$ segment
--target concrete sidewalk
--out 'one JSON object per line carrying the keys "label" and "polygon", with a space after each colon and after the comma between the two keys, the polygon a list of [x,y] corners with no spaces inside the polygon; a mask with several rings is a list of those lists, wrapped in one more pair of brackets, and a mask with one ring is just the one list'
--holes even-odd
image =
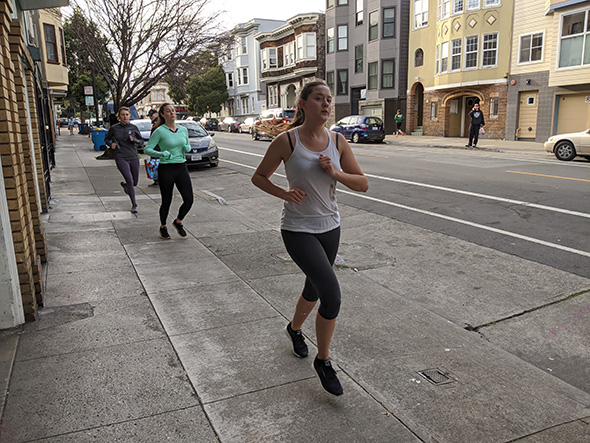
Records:
{"label": "concrete sidewalk", "polygon": [[[538,304],[590,290],[590,280],[341,204],[343,233],[338,272],[344,302],[335,333],[332,352],[345,392],[340,398],[324,393],[311,365],[314,354],[313,320],[304,326],[312,356],[304,360],[294,357],[283,331],[303,282],[300,270],[288,259],[277,229],[282,203],[250,186],[249,175],[225,166],[191,171],[196,201],[185,223],[189,236],[180,239],[171,228],[172,241],[161,240],[157,235],[159,195],[142,170],[138,192],[139,215],[133,216],[113,161],[98,161],[87,136],[60,136],[57,146],[57,167],[52,172],[52,203],[43,223],[48,238],[48,261],[45,271],[46,304],[37,322],[0,334],[1,366],[12,371],[2,419],[0,442],[84,442],[89,441],[172,442],[366,442],[588,442],[590,438],[590,394],[526,362],[463,327],[464,319],[475,324],[521,312],[523,305]],[[418,372],[426,371],[437,384],[431,383]],[[176,195],[172,215],[181,200]],[[403,137],[404,143],[419,137]]]}

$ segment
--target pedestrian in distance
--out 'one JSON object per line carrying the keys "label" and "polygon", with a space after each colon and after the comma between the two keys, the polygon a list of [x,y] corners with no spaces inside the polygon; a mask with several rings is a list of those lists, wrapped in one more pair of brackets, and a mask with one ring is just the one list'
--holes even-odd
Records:
{"label": "pedestrian in distance", "polygon": [[472,110],[468,114],[470,118],[469,141],[466,147],[476,147],[478,141],[481,128],[485,127],[485,122],[484,118],[483,113],[480,109],[479,103],[475,103]]}
{"label": "pedestrian in distance", "polygon": [[[148,117],[149,117],[152,123],[151,134],[156,128],[156,124],[158,120],[158,111],[154,109],[151,109],[148,113]],[[159,186],[159,184],[158,179],[154,179],[152,183],[148,186]],[[159,150],[159,146],[157,146],[153,149],[158,150]],[[149,157],[153,159],[155,157]]]}
{"label": "pedestrian in distance", "polygon": [[398,134],[404,135],[404,133],[401,128],[403,122],[405,118],[400,109],[398,109],[396,115],[395,113],[394,119],[396,124],[396,128],[395,137],[398,137]]}
{"label": "pedestrian in distance", "polygon": [[[304,86],[297,101],[296,115],[288,130],[282,133],[273,140],[252,177],[253,184],[262,190],[284,201],[281,223],[281,234],[288,253],[306,276],[305,284],[296,304],[294,316],[285,329],[296,357],[307,357],[308,351],[302,332],[303,324],[319,299],[320,305],[315,319],[318,353],[313,364],[324,389],[334,395],[341,395],[343,390],[330,359],[329,349],[341,302],[340,288],[333,266],[337,253],[340,236],[340,219],[335,194],[338,181],[354,191],[365,192],[368,188],[368,182],[356,160],[348,143],[342,135],[328,130],[325,126],[331,114],[332,98],[329,87],[322,81],[313,81]],[[279,166],[284,163],[288,185],[287,190],[271,182],[270,178]]]}
{"label": "pedestrian in distance", "polygon": [[122,107],[117,111],[117,116],[119,123],[112,125],[105,137],[105,144],[114,151],[116,165],[125,180],[120,183],[126,195],[127,193],[132,203],[131,213],[137,214],[138,210],[135,192],[135,188],[138,184],[139,178],[139,156],[137,148],[137,143],[143,143],[143,139],[139,130],[134,124],[130,123],[130,110],[126,107]]}
{"label": "pedestrian in distance", "polygon": [[[159,186],[162,200],[159,212],[161,225],[159,230],[161,239],[171,239],[166,226],[173,194],[175,184],[181,195],[183,202],[179,209],[177,217],[172,224],[182,238],[187,235],[182,222],[192,206],[194,198],[192,184],[186,163],[185,153],[191,150],[188,135],[188,130],[183,126],[176,125],[176,110],[172,104],[165,103],[158,109],[158,117],[151,137],[145,148],[145,152],[152,157],[159,158],[158,175]],[[160,151],[154,149],[159,145]]]}
{"label": "pedestrian in distance", "polygon": [[75,122],[73,117],[70,117],[68,121],[68,128],[70,132],[70,135],[73,135],[74,126]]}

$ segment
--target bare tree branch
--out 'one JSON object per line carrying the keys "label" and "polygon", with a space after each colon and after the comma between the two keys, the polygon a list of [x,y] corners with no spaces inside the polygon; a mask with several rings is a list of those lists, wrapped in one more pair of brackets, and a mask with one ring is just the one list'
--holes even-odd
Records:
{"label": "bare tree branch", "polygon": [[184,61],[222,38],[218,19],[221,12],[206,14],[210,0],[74,0],[73,4],[86,19],[88,25],[75,28],[79,38],[84,42],[88,55],[92,58],[96,70],[102,74],[109,85],[115,108],[133,105],[146,96],[154,85],[179,68]]}

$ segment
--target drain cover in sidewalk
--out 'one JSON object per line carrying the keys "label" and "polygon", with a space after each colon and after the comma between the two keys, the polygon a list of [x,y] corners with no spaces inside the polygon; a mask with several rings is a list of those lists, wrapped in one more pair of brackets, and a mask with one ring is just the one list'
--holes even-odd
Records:
{"label": "drain cover in sidewalk", "polygon": [[454,382],[455,380],[447,375],[439,369],[435,368],[436,369],[430,369],[419,371],[417,373],[433,384],[438,385],[446,384]]}

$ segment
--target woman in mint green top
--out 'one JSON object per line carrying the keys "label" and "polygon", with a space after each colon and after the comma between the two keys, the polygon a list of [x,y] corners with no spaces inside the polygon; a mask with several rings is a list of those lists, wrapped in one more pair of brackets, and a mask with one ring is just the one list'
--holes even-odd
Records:
{"label": "woman in mint green top", "polygon": [[[185,153],[191,151],[188,135],[188,130],[184,127],[176,124],[176,112],[173,105],[166,103],[159,108],[157,121],[153,132],[145,148],[145,153],[160,160],[158,168],[158,179],[162,200],[159,213],[161,222],[160,231],[160,236],[165,239],[170,239],[166,224],[173,195],[175,184],[181,195],[183,202],[179,209],[177,217],[172,223],[180,236],[185,237],[187,234],[183,226],[182,221],[188,213],[193,203],[193,193],[192,184],[186,164]],[[155,150],[155,146],[159,146],[160,151]]]}

